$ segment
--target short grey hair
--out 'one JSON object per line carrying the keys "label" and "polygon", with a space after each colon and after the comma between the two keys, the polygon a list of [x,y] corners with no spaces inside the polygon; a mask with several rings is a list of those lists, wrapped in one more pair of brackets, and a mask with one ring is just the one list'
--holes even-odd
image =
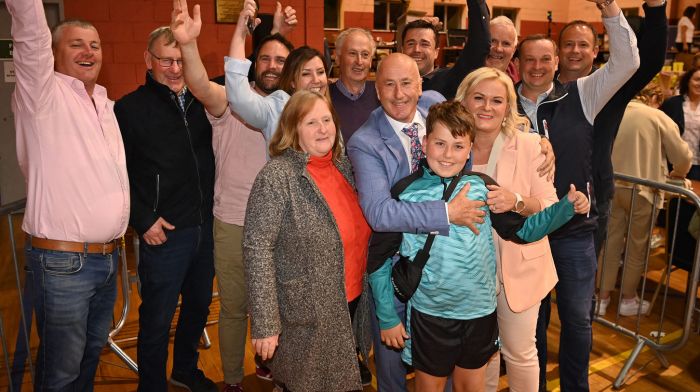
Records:
{"label": "short grey hair", "polygon": [[369,40],[370,44],[370,54],[372,58],[376,51],[376,43],[372,34],[367,30],[363,28],[352,27],[344,30],[340,32],[336,39],[335,44],[336,50],[338,53],[342,53],[343,47],[344,42],[346,38],[355,33],[361,34],[365,36]]}
{"label": "short grey hair", "polygon": [[51,32],[52,40],[52,48],[56,47],[61,38],[64,28],[69,26],[78,27],[86,29],[92,29],[98,31],[93,24],[87,21],[80,19],[70,19],[62,21],[52,28]]}
{"label": "short grey hair", "polygon": [[513,44],[515,46],[517,46],[518,42],[518,35],[517,30],[513,21],[509,18],[503,15],[501,15],[494,18],[490,21],[490,26],[495,25],[502,25],[511,27],[514,33],[515,40]]}
{"label": "short grey hair", "polygon": [[177,47],[177,43],[173,34],[169,26],[161,26],[152,31],[149,35],[147,48],[149,51],[152,50],[155,43],[159,38],[163,37],[165,42],[164,43],[166,47],[174,43]]}

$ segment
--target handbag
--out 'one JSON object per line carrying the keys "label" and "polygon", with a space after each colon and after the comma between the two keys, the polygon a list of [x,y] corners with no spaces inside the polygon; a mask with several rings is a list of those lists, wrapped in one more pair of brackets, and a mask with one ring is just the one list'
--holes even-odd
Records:
{"label": "handbag", "polygon": [[[392,266],[391,281],[395,295],[400,301],[405,303],[410,299],[417,289],[422,277],[422,271],[430,256],[430,250],[435,238],[435,234],[429,234],[423,248],[415,255],[413,262],[406,256],[400,256],[399,260]],[[447,202],[461,178],[463,173],[461,172],[454,178],[444,192],[442,199]]]}

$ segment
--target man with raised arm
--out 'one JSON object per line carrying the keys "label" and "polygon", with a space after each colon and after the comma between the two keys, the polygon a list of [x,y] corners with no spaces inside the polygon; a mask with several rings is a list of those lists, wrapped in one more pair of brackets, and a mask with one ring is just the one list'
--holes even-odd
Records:
{"label": "man with raised arm", "polygon": [[490,48],[489,19],[489,10],[485,0],[467,0],[469,37],[456,62],[452,67],[444,68],[436,68],[435,64],[439,51],[439,31],[437,26],[428,21],[421,19],[407,23],[402,31],[402,52],[415,60],[418,66],[423,85],[423,91],[434,90],[440,93],[447,99],[453,99],[458,87],[464,77],[473,70],[482,66]]}
{"label": "man with raised arm", "polygon": [[[174,0],[171,28],[182,53],[184,79],[190,91],[203,104],[212,127],[214,153],[216,160],[216,172],[214,192],[214,260],[221,306],[219,321],[219,347],[224,376],[224,392],[242,392],[243,367],[248,322],[245,280],[241,241],[246,207],[253,181],[266,161],[267,142],[260,131],[246,124],[229,110],[224,87],[209,80],[198,50],[197,41],[202,25],[199,5],[194,5],[192,18],[189,14],[186,1]],[[257,52],[255,72],[256,77],[250,87],[257,93],[264,96],[277,89],[280,72],[292,46],[281,34],[273,34],[263,39]],[[286,34],[296,25],[296,10],[287,6],[284,11],[278,1],[273,20],[273,32],[280,31]]]}
{"label": "man with raised arm", "polygon": [[[556,43],[545,36],[528,36],[519,45],[519,65],[522,81],[517,86],[519,110],[530,119],[533,130],[549,138],[556,155],[568,159],[556,161],[555,189],[560,197],[566,193],[570,184],[587,191],[590,199],[593,192],[592,157],[595,118],[618,89],[629,79],[639,66],[639,58],[635,36],[614,0],[587,0],[595,3],[602,12],[603,22],[610,37],[610,60],[602,70],[572,82],[562,84],[553,77],[558,64]],[[589,357],[592,340],[591,311],[597,265],[593,237],[596,225],[597,213],[593,202],[590,214],[578,216],[549,236],[552,252],[559,279],[555,287],[561,327],[559,358],[562,391],[587,391]],[[546,326],[549,314],[544,301],[537,327],[538,353],[541,364],[546,364],[546,348],[540,349],[546,340]],[[541,380],[541,389],[546,381]]]}
{"label": "man with raised arm", "polygon": [[[645,17],[638,36],[640,67],[635,73],[615,94],[596,117],[594,123],[595,130],[592,156],[593,168],[593,186],[598,214],[598,226],[595,236],[596,253],[598,254],[606,237],[610,205],[614,193],[613,170],[611,157],[614,140],[628,104],[641,89],[646,86],[661,69],[664,63],[666,51],[666,38],[668,27],[665,0],[646,0],[644,4]],[[574,21],[564,26],[559,35],[560,57],[560,71],[557,78],[562,84],[589,75],[598,69],[592,64],[598,52],[597,35],[592,25],[581,21]]]}
{"label": "man with raised arm", "polygon": [[27,279],[32,279],[34,289],[32,296],[40,339],[36,362],[34,390],[92,390],[100,353],[105,345],[111,325],[115,299],[119,239],[125,232],[129,215],[129,187],[123,146],[113,106],[104,87],[96,84],[102,63],[101,41],[95,27],[88,22],[76,20],[60,22],[50,33],[40,0],[6,0],[12,20],[16,84],[12,102],[16,128],[18,161],[26,180],[27,201],[22,228],[26,235],[26,257]]}

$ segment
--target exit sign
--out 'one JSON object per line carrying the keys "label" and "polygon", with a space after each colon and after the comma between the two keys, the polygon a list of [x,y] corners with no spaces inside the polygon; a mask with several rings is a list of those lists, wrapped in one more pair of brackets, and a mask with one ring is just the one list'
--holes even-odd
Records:
{"label": "exit sign", "polygon": [[0,39],[0,59],[12,59],[13,57],[13,41],[10,39]]}

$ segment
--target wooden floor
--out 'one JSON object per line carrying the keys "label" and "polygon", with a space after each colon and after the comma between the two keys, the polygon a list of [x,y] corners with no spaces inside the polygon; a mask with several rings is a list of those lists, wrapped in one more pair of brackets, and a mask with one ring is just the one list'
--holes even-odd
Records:
{"label": "wooden floor", "polygon": [[[629,391],[700,391],[700,335],[692,333],[685,347],[665,355],[671,365],[664,370],[652,351],[647,348],[643,349],[633,367],[623,388]],[[613,389],[612,384],[635,345],[632,339],[596,322],[594,326],[594,344],[590,362],[590,383],[592,391],[605,391]],[[13,352],[19,323],[19,308],[14,281],[15,273],[7,251],[7,222],[0,222],[0,308],[7,342],[1,342]],[[110,350],[105,348],[95,381],[95,390],[101,392],[124,391],[135,391],[138,377]],[[673,289],[666,310],[668,318],[663,327],[667,339],[677,337],[681,332],[679,319],[681,296],[680,290],[684,287],[686,276],[684,270],[672,273],[671,284]],[[212,324],[207,329],[212,342],[211,348],[200,350],[200,366],[208,376],[221,385],[223,376],[218,350],[218,335],[217,324]],[[130,299],[132,306],[125,326],[117,338],[123,340],[120,345],[132,358],[136,358],[135,341],[137,330],[137,315],[138,297],[134,284]],[[547,367],[549,390],[559,390],[558,368],[555,362],[558,345],[559,324],[555,307],[549,332],[550,362]],[[244,388],[249,392],[267,392],[273,390],[270,382],[258,379],[254,376],[253,352],[249,342],[246,354]],[[660,254],[652,258],[649,277],[658,281],[663,264]],[[0,357],[0,390],[6,390],[8,385],[5,361]],[[640,323],[642,332],[657,328],[652,317],[643,317]],[[214,299],[211,309],[210,322],[215,323],[219,311],[218,300]],[[31,390],[29,371],[25,370],[23,390]],[[629,328],[635,328],[634,318],[622,318],[622,323]],[[501,376],[499,391],[508,390],[506,376]],[[34,353],[38,341],[34,332],[30,344]],[[364,391],[376,391],[376,378],[372,386],[366,387]],[[115,309],[115,317],[119,316],[121,299]],[[615,307],[611,304],[607,313],[611,313]],[[658,303],[653,313],[658,315]],[[171,391],[183,391],[171,386]],[[409,390],[413,389],[409,380]],[[171,366],[170,360],[166,368]]]}

